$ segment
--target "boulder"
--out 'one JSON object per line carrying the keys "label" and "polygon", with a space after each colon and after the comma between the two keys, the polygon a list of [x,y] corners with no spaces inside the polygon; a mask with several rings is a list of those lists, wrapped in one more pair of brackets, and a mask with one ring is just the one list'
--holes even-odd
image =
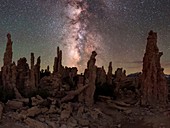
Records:
{"label": "boulder", "polygon": [[89,126],[90,123],[89,120],[80,118],[79,117],[78,122],[81,126]]}
{"label": "boulder", "polygon": [[27,118],[26,114],[15,112],[11,114],[10,117],[16,121],[21,121]]}
{"label": "boulder", "polygon": [[61,120],[66,119],[68,119],[70,116],[71,112],[67,110],[64,110],[62,111],[60,116]]}
{"label": "boulder", "polygon": [[6,104],[6,106],[10,108],[11,109],[15,110],[19,109],[23,107],[23,102],[13,100],[9,100]]}
{"label": "boulder", "polygon": [[54,106],[56,105],[51,105],[50,108],[47,113],[50,114],[58,113],[60,111]]}
{"label": "boulder", "polygon": [[63,109],[63,111],[61,111],[61,115],[60,116],[61,120],[64,120],[69,118],[71,113],[72,113],[73,108],[72,107],[71,103],[70,102],[67,104],[62,104],[61,109]]}
{"label": "boulder", "polygon": [[30,118],[28,118],[23,121],[29,126],[35,128],[51,128],[46,124],[41,122]]}
{"label": "boulder", "polygon": [[83,117],[82,116],[84,112],[84,107],[82,106],[80,107],[79,108],[77,112],[77,116],[79,117]]}
{"label": "boulder", "polygon": [[34,107],[33,107],[27,110],[27,116],[29,117],[33,117],[41,113],[41,109],[36,106]]}
{"label": "boulder", "polygon": [[62,124],[60,128],[68,128],[67,125],[63,124]]}
{"label": "boulder", "polygon": [[67,122],[67,124],[68,126],[73,128],[77,126],[78,125],[76,120],[72,117],[70,117]]}
{"label": "boulder", "polygon": [[43,103],[44,99],[43,101],[43,97],[42,99],[38,94],[36,97],[32,97],[31,99],[33,107],[34,106],[36,106],[42,103]]}

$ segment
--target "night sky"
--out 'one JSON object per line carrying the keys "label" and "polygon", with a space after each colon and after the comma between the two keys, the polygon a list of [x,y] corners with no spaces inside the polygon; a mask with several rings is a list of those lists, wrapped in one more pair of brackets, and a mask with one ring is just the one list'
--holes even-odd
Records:
{"label": "night sky", "polygon": [[[148,32],[151,30],[158,32],[158,47],[164,54],[161,60],[162,65],[165,69],[165,73],[170,73],[170,0],[84,0],[87,5],[84,15],[79,18],[80,21],[73,23],[71,21],[75,20],[78,15],[73,15],[74,12],[77,12],[81,9],[70,6],[68,1],[74,1],[72,0],[0,0],[0,66],[2,66],[4,53],[6,44],[6,33],[11,32],[13,43],[13,60],[16,61],[22,57],[26,57],[29,64],[30,54],[33,51],[36,57],[41,56],[41,62],[42,60],[41,68],[45,68],[48,64],[52,70],[54,58],[56,55],[56,49],[58,45],[63,51],[63,65],[68,66],[78,66],[80,70],[84,69],[86,65],[86,61],[92,50],[96,50],[98,54],[97,57],[97,65],[100,66],[104,65],[105,69],[107,70],[109,62],[112,61],[114,70],[119,67],[122,67],[127,70],[127,73],[140,72],[142,67],[142,61],[144,54]],[[76,32],[80,29],[75,26],[81,24],[81,34]],[[76,34],[79,34],[79,40],[76,39]]]}

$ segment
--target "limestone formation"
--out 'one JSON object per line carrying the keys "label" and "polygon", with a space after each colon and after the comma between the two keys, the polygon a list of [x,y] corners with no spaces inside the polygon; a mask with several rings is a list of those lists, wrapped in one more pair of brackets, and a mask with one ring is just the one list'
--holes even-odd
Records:
{"label": "limestone formation", "polygon": [[87,89],[86,88],[85,97],[85,102],[87,106],[92,106],[94,101],[93,96],[94,98],[94,93],[96,88],[95,84],[96,78],[96,74],[97,68],[95,64],[96,60],[95,58],[97,54],[95,51],[93,51],[89,61],[88,61],[87,65],[86,76],[87,76],[86,80],[86,84],[87,84],[89,85]]}
{"label": "limestone formation", "polygon": [[59,47],[57,47],[57,58],[56,56],[54,60],[53,73],[60,73],[61,74],[63,70],[62,61],[62,50],[59,49]]}
{"label": "limestone formation", "polygon": [[41,61],[40,56],[37,58],[37,62],[34,68],[35,78],[35,86],[37,87],[40,82],[40,65]]}
{"label": "limestone formation", "polygon": [[[78,75],[78,80],[77,85],[78,89],[82,88],[84,85],[84,76],[82,75]],[[82,93],[78,95],[78,100],[79,102],[83,102],[84,100],[84,93]]]}
{"label": "limestone formation", "polygon": [[89,85],[84,85],[86,86],[83,86],[74,91],[71,91],[67,92],[67,95],[61,99],[61,102],[63,102],[71,100],[77,95],[81,94]]}
{"label": "limestone formation", "polygon": [[11,35],[8,32],[7,37],[8,41],[7,42],[6,50],[4,54],[4,64],[2,68],[2,82],[3,86],[7,91],[8,89],[8,92],[12,94],[13,92],[15,96],[17,98],[22,98],[22,97],[19,92],[17,88],[16,89],[17,79],[17,68],[15,62],[12,63],[12,54],[13,56],[12,47]]}
{"label": "limestone formation", "polygon": [[102,66],[101,68],[97,68],[97,73],[96,80],[96,84],[100,86],[104,84],[105,82],[106,84],[106,73],[104,67]]}
{"label": "limestone formation", "polygon": [[30,59],[31,63],[31,71],[34,67],[34,59],[35,61],[34,53],[31,53],[31,61]]}
{"label": "limestone formation", "polygon": [[77,75],[77,71],[78,71],[76,67],[74,67],[70,68],[70,70],[69,75],[71,79],[72,77],[72,79]]}
{"label": "limestone formation", "polygon": [[109,63],[109,64],[107,76],[107,83],[108,85],[112,85],[112,62]]}
{"label": "limestone formation", "polygon": [[32,88],[33,88],[37,87],[40,82],[40,66],[41,62],[40,55],[37,59],[36,65],[35,63],[34,65],[35,56],[34,58],[34,53],[31,53],[31,67],[30,72],[29,83],[29,87]]}
{"label": "limestone formation", "polygon": [[53,73],[56,73],[58,68],[58,61],[57,63],[58,58],[56,57],[55,56],[54,60]]}
{"label": "limestone formation", "polygon": [[6,50],[4,54],[4,60],[3,58],[4,62],[4,66],[9,65],[12,63],[12,57],[13,53],[12,50],[12,46],[13,42],[11,40],[11,36],[8,32],[7,37],[7,41]]}
{"label": "limestone formation", "polygon": [[122,81],[126,79],[126,70],[123,70],[123,68],[117,68],[117,70],[115,72],[115,81],[118,82]]}
{"label": "limestone formation", "polygon": [[[2,83],[5,89],[13,90],[13,86],[15,86],[13,82],[15,82],[16,76],[15,74],[11,72],[13,72],[13,70],[12,65],[13,67],[12,60],[12,54],[13,56],[12,48],[12,44],[13,42],[11,40],[11,36],[8,32],[7,37],[7,41],[6,50],[4,54],[4,60],[3,58],[4,64],[2,68]],[[14,75],[15,75],[15,76],[11,76]]]}
{"label": "limestone formation", "polygon": [[135,80],[132,78],[126,76],[126,70],[123,70],[123,68],[117,68],[117,70],[115,72],[115,80],[114,78],[115,87],[116,87],[114,91],[116,95],[117,98],[122,99],[127,98],[127,94],[129,97],[132,92],[134,94],[137,95],[136,89],[138,85],[135,84]]}
{"label": "limestone formation", "polygon": [[73,78],[77,76],[77,71],[78,71],[76,67],[65,67],[63,71],[63,78],[69,77],[73,82]]}
{"label": "limestone formation", "polygon": [[50,72],[50,68],[48,64],[46,71],[46,72]]}
{"label": "limestone formation", "polygon": [[11,77],[12,75],[11,79],[12,85],[14,88],[16,86],[16,82],[17,76],[16,78],[17,74],[17,68],[15,63],[14,62],[11,66],[11,72],[12,70],[11,74],[12,73]]}
{"label": "limestone formation", "polygon": [[16,86],[17,80],[17,67],[15,63],[13,63],[11,67],[12,71],[12,76],[11,81],[12,79],[12,84],[14,91],[16,99],[18,99],[22,98],[22,97],[18,90]]}
{"label": "limestone formation", "polygon": [[142,90],[141,104],[144,105],[159,105],[164,104],[167,102],[168,90],[165,76],[163,72],[163,68],[161,68],[160,59],[160,57],[164,54],[161,52],[159,52],[159,50],[157,46],[157,33],[150,31],[147,40],[146,51],[144,55],[143,62],[143,66],[141,82]]}
{"label": "limestone formation", "polygon": [[31,63],[30,76],[30,81],[29,85],[30,83],[30,88],[34,88],[35,86],[35,82],[36,84],[35,79],[35,70],[34,66],[35,68],[34,63],[35,60],[34,53],[31,53],[31,60],[30,58]]}
{"label": "limestone formation", "polygon": [[27,62],[27,60],[24,56],[23,58],[20,58],[17,62],[17,81],[16,85],[20,92],[24,92],[23,91],[26,87],[27,84],[26,84],[29,78],[29,66]]}

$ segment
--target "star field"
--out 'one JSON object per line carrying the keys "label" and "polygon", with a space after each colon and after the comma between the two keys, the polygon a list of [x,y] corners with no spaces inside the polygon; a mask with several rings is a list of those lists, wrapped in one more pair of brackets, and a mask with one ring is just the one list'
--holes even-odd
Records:
{"label": "star field", "polygon": [[[88,11],[90,14],[88,30],[102,38],[96,41],[97,61],[98,66],[104,65],[106,71],[110,60],[113,62],[113,70],[119,67],[122,67],[127,70],[127,73],[140,72],[142,67],[142,61],[146,44],[147,35],[150,30],[155,30],[158,34],[158,44],[159,48],[164,54],[161,60],[162,65],[165,69],[165,73],[170,73],[170,1],[168,0],[104,0],[86,0],[89,5]],[[63,41],[67,37],[64,35],[70,31],[65,27],[69,21],[65,14],[66,6],[66,0],[0,0],[0,57],[1,62],[0,64],[2,67],[3,55],[6,43],[6,33],[11,32],[13,42],[13,56],[15,62],[21,57],[26,57],[29,64],[30,57],[30,53],[34,52],[36,57],[41,56],[42,64],[42,68],[46,68],[48,64],[52,69],[54,57],[56,56],[56,47],[59,46],[64,51],[70,44]],[[63,56],[63,65],[69,65],[69,58],[67,50]]]}

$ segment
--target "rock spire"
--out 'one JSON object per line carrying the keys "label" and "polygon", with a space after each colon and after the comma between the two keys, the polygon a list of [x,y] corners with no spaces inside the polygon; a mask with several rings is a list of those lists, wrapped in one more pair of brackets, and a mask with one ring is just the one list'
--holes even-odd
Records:
{"label": "rock spire", "polygon": [[143,105],[150,105],[161,104],[165,104],[167,100],[168,92],[165,75],[164,76],[163,69],[160,63],[160,57],[164,54],[161,52],[159,52],[159,50],[157,46],[157,33],[150,31],[147,40],[146,51],[144,55],[143,62],[143,67],[141,79],[142,92],[141,103]]}

